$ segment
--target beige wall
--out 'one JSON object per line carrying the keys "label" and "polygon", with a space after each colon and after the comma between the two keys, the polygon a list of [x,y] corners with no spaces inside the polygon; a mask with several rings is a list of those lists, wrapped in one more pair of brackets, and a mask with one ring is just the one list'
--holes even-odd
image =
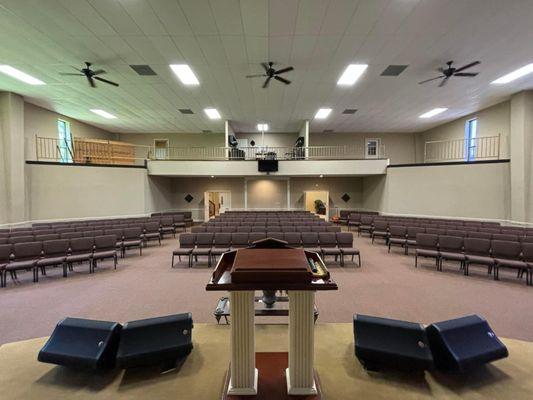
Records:
{"label": "beige wall", "polygon": [[505,220],[509,218],[510,197],[509,182],[509,163],[497,163],[461,165],[425,166],[393,168],[389,168],[387,176],[364,178],[363,183],[364,208],[391,214],[420,215],[448,217],[479,218]]}
{"label": "beige wall", "polygon": [[122,134],[118,134],[118,140],[138,145],[154,146],[154,139],[168,139],[170,147],[220,147],[224,146],[224,133],[158,133],[146,134],[128,133]]}
{"label": "beige wall", "polygon": [[384,147],[385,157],[390,159],[391,164],[399,164],[414,163],[416,158],[415,133],[382,133],[378,134],[374,133],[310,133],[310,146],[336,146],[353,145],[357,146],[357,152],[359,157],[364,158],[365,151],[366,139],[372,139],[377,138],[381,139],[381,143]]}
{"label": "beige wall", "polygon": [[[292,147],[296,141],[299,135],[298,133],[281,133],[265,132],[264,137],[264,146],[277,147]],[[248,139],[249,144],[253,139],[255,142],[255,146],[257,147],[261,146],[261,132],[255,133],[237,133],[236,136],[239,139]]]}
{"label": "beige wall", "polygon": [[428,141],[464,139],[465,135],[465,125],[468,120],[474,118],[478,118],[478,137],[501,136],[500,154],[500,158],[509,158],[510,114],[510,101],[506,101],[442,125],[440,125],[432,129],[416,134],[417,142],[416,146],[417,150],[417,162],[423,162],[424,152],[424,143]]}
{"label": "beige wall", "polygon": [[288,192],[287,179],[257,178],[259,179],[251,179],[247,180],[247,209],[288,209]]}
{"label": "beige wall", "polygon": [[89,138],[109,140],[117,140],[118,135],[113,133],[57,113],[26,102],[24,104],[24,119],[25,149],[26,159],[31,160],[35,160],[36,155],[35,148],[35,136],[43,137],[58,138],[57,120],[61,119],[69,122],[71,131],[73,137],[82,138]]}
{"label": "beige wall", "polygon": [[156,210],[169,209],[172,203],[172,181],[168,178],[157,177],[152,179],[148,177],[145,169],[135,168],[95,167],[54,165],[26,164],[30,196],[29,197],[30,219],[35,220],[96,217],[145,214]]}

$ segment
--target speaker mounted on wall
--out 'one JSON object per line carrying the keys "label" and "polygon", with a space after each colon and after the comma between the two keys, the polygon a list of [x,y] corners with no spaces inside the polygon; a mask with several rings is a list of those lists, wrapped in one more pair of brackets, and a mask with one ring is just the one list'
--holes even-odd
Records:
{"label": "speaker mounted on wall", "polygon": [[194,199],[192,195],[188,194],[187,194],[184,199],[189,203]]}

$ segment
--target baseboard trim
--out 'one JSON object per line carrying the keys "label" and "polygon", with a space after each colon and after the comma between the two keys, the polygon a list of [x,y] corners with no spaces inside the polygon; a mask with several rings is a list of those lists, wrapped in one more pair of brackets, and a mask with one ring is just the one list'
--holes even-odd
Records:
{"label": "baseboard trim", "polygon": [[510,163],[510,159],[499,159],[497,160],[489,160],[469,161],[471,162],[465,161],[449,161],[441,162],[419,163],[395,164],[388,165],[387,168],[393,168],[416,167],[430,167],[439,166],[462,165],[472,165],[485,164],[506,163]]}

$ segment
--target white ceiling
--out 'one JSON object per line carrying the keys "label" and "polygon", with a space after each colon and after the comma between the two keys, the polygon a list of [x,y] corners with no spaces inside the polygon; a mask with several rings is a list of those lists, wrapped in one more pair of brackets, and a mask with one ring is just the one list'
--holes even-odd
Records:
{"label": "white ceiling", "polygon": [[[334,109],[328,120],[311,122],[312,131],[332,130],[347,132],[395,132],[420,131],[501,101],[516,91],[533,87],[533,76],[499,88],[489,85],[490,81],[533,60],[533,0],[527,0],[138,0],[0,0],[0,64],[12,65],[46,82],[47,86],[29,86],[0,74],[0,89],[21,93],[30,101],[71,117],[118,132],[197,132],[204,130],[223,131],[223,121],[209,121],[202,111],[204,107],[216,107],[237,131],[253,131],[257,122],[266,121],[274,131],[297,131],[303,119],[312,119],[318,107],[330,107]],[[474,60],[482,61],[478,78],[453,78],[445,88],[438,88],[436,83],[417,85],[418,81],[436,76],[435,69],[448,60],[455,60],[459,66]],[[58,72],[72,70],[71,66],[81,66],[83,61],[91,61],[108,72],[107,78],[121,83],[119,89],[102,84],[92,90],[81,77],[61,77]],[[284,75],[293,82],[289,87],[274,81],[267,90],[261,89],[261,80],[244,79],[244,75],[262,71],[259,62],[274,60],[281,66],[293,65],[296,70]],[[348,63],[369,63],[368,70],[354,87],[336,87],[336,80]],[[184,87],[169,70],[170,63],[188,63],[201,81],[200,87]],[[148,64],[159,74],[154,77],[139,77],[127,64]],[[409,64],[400,77],[381,77],[381,73],[388,64]],[[448,107],[449,111],[431,120],[419,120],[418,115],[435,107]],[[101,108],[118,116],[118,120],[105,120],[89,112],[90,108]],[[191,108],[196,115],[181,115],[177,108]],[[358,108],[355,115],[341,115],[344,108]]]}

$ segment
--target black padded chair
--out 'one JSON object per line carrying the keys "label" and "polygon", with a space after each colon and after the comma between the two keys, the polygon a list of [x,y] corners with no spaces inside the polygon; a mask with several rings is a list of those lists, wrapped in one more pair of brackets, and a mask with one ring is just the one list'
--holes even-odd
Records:
{"label": "black padded chair", "polygon": [[115,322],[102,321],[67,317],[58,323],[49,339],[40,351],[38,355],[38,361],[48,363],[78,368],[83,368],[96,370],[110,368],[114,367],[119,338],[122,327],[119,323]]}
{"label": "black padded chair", "polygon": [[191,312],[135,321],[125,323],[122,330],[117,356],[117,365],[121,368],[129,368],[153,365],[163,365],[173,367],[178,359],[189,354],[193,348],[192,339],[193,322]]}

